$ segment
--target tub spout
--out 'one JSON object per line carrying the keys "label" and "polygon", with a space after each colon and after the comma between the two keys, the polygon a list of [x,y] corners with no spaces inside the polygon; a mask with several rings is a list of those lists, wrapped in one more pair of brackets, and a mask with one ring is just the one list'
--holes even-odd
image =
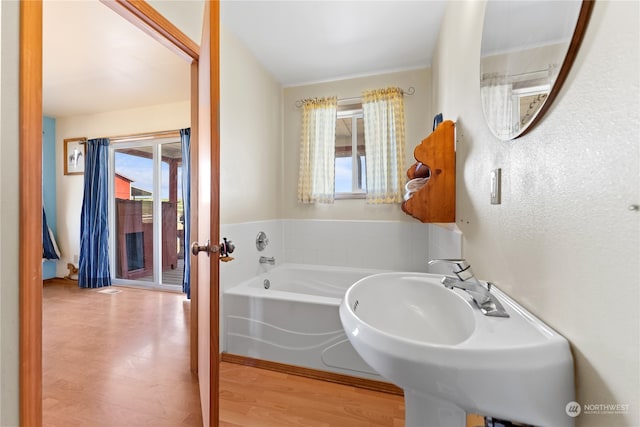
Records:
{"label": "tub spout", "polygon": [[260,263],[262,264],[266,264],[275,265],[275,258],[273,257],[269,257],[261,256],[259,260]]}

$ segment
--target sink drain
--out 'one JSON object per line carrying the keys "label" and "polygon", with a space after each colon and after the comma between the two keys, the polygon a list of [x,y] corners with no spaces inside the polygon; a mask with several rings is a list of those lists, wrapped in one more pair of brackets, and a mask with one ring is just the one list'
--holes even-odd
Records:
{"label": "sink drain", "polygon": [[265,279],[263,283],[265,289],[269,289],[270,287],[270,281],[267,279]]}

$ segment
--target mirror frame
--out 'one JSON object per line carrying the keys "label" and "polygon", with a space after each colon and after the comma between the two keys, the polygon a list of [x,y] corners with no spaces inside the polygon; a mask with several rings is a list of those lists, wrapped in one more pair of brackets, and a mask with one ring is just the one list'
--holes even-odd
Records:
{"label": "mirror frame", "polygon": [[[595,4],[595,0],[583,0],[579,12],[573,35],[559,71],[557,77],[552,86],[547,98],[538,112],[528,125],[522,131],[507,139],[503,139],[496,136],[500,141],[511,141],[523,136],[532,130],[542,119],[551,106],[561,89],[569,73],[576,58],[583,39]],[[485,123],[495,137],[495,133],[485,118]]]}

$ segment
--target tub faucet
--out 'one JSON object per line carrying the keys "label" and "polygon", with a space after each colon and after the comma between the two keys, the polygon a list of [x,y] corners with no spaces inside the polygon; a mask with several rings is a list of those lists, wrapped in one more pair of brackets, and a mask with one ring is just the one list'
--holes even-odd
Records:
{"label": "tub faucet", "polygon": [[260,263],[262,264],[266,264],[275,265],[275,258],[273,257],[269,257],[261,256],[259,260]]}
{"label": "tub faucet", "polygon": [[429,265],[443,263],[450,266],[455,276],[445,276],[441,279],[441,283],[446,287],[450,289],[457,288],[463,290],[471,295],[475,303],[484,315],[496,317],[509,317],[509,315],[495,296],[490,291],[492,284],[488,281],[486,289],[473,274],[471,267],[464,259],[435,259],[429,261]]}

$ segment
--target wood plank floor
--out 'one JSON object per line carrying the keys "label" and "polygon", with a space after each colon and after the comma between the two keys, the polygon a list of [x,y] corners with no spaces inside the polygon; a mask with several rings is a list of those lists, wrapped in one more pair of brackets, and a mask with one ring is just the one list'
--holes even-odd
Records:
{"label": "wood plank floor", "polygon": [[221,427],[276,427],[289,426],[330,427],[354,427],[377,426],[400,427],[404,426],[404,405],[402,397],[298,376],[222,362],[221,367],[220,392]]}
{"label": "wood plank floor", "polygon": [[[120,287],[109,288],[122,291],[115,294],[99,293],[95,290],[78,289],[76,283],[62,281],[44,285],[43,324],[43,425],[52,427],[201,426],[197,381],[189,372],[188,341],[189,304],[182,295]],[[404,409],[402,397],[223,362],[220,367],[221,382],[220,397],[220,427],[252,427],[321,426],[325,427],[368,426],[403,426]]]}
{"label": "wood plank floor", "polygon": [[79,289],[76,282],[62,284],[48,284],[44,285],[43,320],[43,425],[48,426],[85,426],[89,427],[128,426],[201,426],[197,381],[190,373],[188,351],[189,304],[180,294],[148,291],[121,287],[108,289],[121,291],[116,294],[104,294],[92,289]]}

